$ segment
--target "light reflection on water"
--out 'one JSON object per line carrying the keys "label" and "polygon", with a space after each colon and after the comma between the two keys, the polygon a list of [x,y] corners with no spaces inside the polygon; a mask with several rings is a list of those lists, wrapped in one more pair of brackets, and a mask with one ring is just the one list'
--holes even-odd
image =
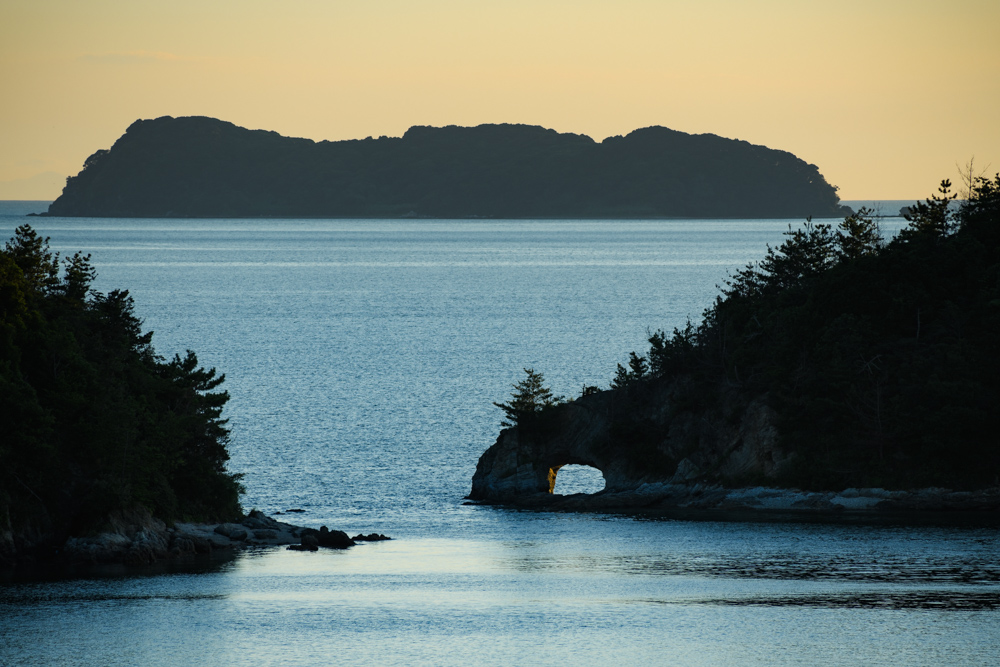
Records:
{"label": "light reflection on water", "polygon": [[736,660],[749,664],[992,664],[1000,657],[995,637],[1000,624],[1000,539],[993,528],[920,528],[887,526],[695,522],[604,516],[534,514],[474,507],[493,528],[485,537],[448,538],[418,537],[361,545],[351,550],[308,553],[259,548],[204,573],[8,585],[0,590],[0,655],[11,664],[74,664],[69,652],[87,648],[82,664],[175,664],[179,660],[225,664],[302,663],[337,655],[389,664],[551,664],[570,662],[718,664]]}
{"label": "light reflection on water", "polygon": [[[247,472],[248,505],[269,512],[302,507],[292,521],[362,532],[386,532],[396,540],[316,553],[257,550],[194,571],[0,585],[0,664],[293,664],[349,661],[394,664],[1000,664],[1000,538],[995,527],[714,522],[526,512],[462,505],[478,457],[496,436],[500,415],[491,402],[505,400],[526,365],[544,372],[556,394],[575,395],[585,383],[606,385],[630,349],[643,350],[647,328],[680,326],[710,303],[717,283],[779,241],[788,221],[163,221],[30,219],[58,251],[93,253],[100,289],[129,288],[161,354],[190,349],[228,375],[234,469]],[[2,217],[0,228],[7,238],[24,218]]]}

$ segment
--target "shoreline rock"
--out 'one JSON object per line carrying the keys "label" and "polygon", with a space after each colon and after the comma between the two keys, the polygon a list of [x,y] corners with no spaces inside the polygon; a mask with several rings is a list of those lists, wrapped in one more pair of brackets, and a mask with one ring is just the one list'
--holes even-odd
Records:
{"label": "shoreline rock", "polygon": [[205,557],[231,556],[246,548],[284,546],[292,550],[316,550],[323,548],[345,549],[357,544],[345,533],[322,526],[319,530],[278,521],[256,510],[252,511],[238,523],[226,522],[215,524],[179,522],[170,527],[144,510],[136,510],[128,512],[115,512],[110,516],[105,530],[95,535],[68,538],[63,545],[40,556],[25,550],[1,569],[14,576],[20,569],[36,570],[43,575],[46,570],[63,570],[84,573],[87,569],[109,566],[139,567]]}
{"label": "shoreline rock", "polygon": [[351,538],[354,542],[365,541],[382,541],[391,540],[392,538],[383,534],[377,533],[371,533],[367,535],[361,534],[357,535]]}
{"label": "shoreline rock", "polygon": [[888,490],[879,488],[847,489],[838,492],[762,487],[725,488],[720,485],[661,482],[648,482],[626,490],[607,490],[592,494],[559,495],[543,492],[508,495],[498,499],[470,498],[476,504],[510,506],[548,511],[613,512],[668,512],[674,510],[705,512],[749,512],[754,515],[775,514],[790,514],[808,516],[843,514],[859,516],[885,514],[912,514],[938,512],[994,514],[1000,520],[1000,488],[971,491],[957,491],[939,488],[908,490]]}
{"label": "shoreline rock", "polygon": [[[777,513],[820,516],[842,513],[862,515],[932,512],[965,512],[1000,516],[1000,486],[970,491],[930,488],[891,490],[876,488],[849,488],[838,491],[810,491],[782,486],[782,473],[792,458],[779,447],[774,414],[762,401],[751,401],[743,410],[724,417],[729,404],[700,412],[685,411],[673,405],[677,383],[659,386],[640,406],[629,402],[641,400],[622,390],[592,393],[550,410],[545,421],[530,428],[505,428],[478,461],[467,500],[473,503],[559,511],[630,512],[731,512],[756,514]],[[602,472],[607,486],[597,494],[554,495],[557,473],[566,464],[588,465]],[[647,415],[660,440],[643,448],[622,424],[634,414]]]}

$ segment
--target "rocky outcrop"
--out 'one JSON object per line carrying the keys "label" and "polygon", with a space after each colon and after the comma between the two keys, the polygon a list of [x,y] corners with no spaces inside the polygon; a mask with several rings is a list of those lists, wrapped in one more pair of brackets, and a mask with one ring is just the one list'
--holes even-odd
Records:
{"label": "rocky outcrop", "polygon": [[[639,396],[622,389],[591,394],[552,409],[526,427],[505,429],[479,460],[468,498],[474,502],[571,511],[766,511],[801,513],[895,511],[949,511],[1000,512],[1000,488],[968,492],[936,488],[915,490],[847,489],[837,492],[781,488],[782,472],[793,459],[779,448],[774,416],[763,400],[729,400],[725,396],[712,407],[677,403],[678,385],[663,385]],[[598,468],[605,477],[605,489],[595,494],[557,495],[553,493],[560,467],[571,463]]]}
{"label": "rocky outcrop", "polygon": [[355,535],[355,536],[351,538],[354,542],[365,541],[382,541],[391,540],[392,538],[383,534],[379,533],[371,533],[366,535],[364,534]]}
{"label": "rocky outcrop", "polygon": [[335,530],[331,531],[326,526],[322,526],[319,530],[308,528],[301,530],[301,544],[288,546],[289,550],[315,551],[322,547],[339,549],[343,549],[355,545],[355,541],[344,532]]}
{"label": "rocky outcrop", "polygon": [[777,435],[771,412],[762,401],[752,401],[738,414],[729,414],[739,403],[724,403],[712,409],[679,405],[676,400],[678,386],[663,386],[639,396],[624,390],[596,392],[550,410],[532,426],[502,430],[497,442],[480,457],[469,498],[478,501],[523,504],[555,503],[552,494],[559,469],[566,464],[587,465],[602,471],[606,484],[603,496],[633,492],[647,484],[739,483],[748,480],[774,479],[788,459],[776,445]]}
{"label": "rocky outcrop", "polygon": [[284,545],[298,542],[303,528],[279,522],[258,511],[253,511],[240,523],[203,524],[179,522],[170,528],[144,510],[139,509],[129,512],[116,512],[111,515],[105,530],[95,535],[69,538],[62,550],[62,559],[77,564],[108,564],[147,565],[163,560],[255,545]]}
{"label": "rocky outcrop", "polygon": [[[252,511],[238,523],[207,524],[178,522],[170,527],[141,508],[128,511],[117,511],[110,515],[103,530],[97,534],[68,538],[60,547],[47,550],[40,558],[30,551],[16,552],[13,538],[3,541],[11,544],[9,556],[2,564],[9,569],[21,564],[50,564],[60,566],[82,567],[110,565],[140,566],[189,557],[230,552],[248,547],[283,546],[298,550],[316,550],[321,547],[341,549],[354,546],[355,542],[344,531],[330,530],[324,525],[318,530],[278,521],[256,510]],[[52,541],[50,536],[40,536],[39,541]]]}

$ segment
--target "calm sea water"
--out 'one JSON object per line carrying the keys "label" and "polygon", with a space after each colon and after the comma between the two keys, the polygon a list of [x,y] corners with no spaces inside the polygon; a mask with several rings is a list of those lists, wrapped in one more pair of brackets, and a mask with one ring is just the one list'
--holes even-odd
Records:
{"label": "calm sea water", "polygon": [[[233,470],[246,473],[245,507],[265,510],[305,509],[294,521],[357,532],[384,531],[397,539],[340,552],[255,551],[203,572],[0,585],[0,664],[295,664],[346,660],[382,664],[998,664],[1000,660],[1000,536],[994,527],[701,522],[527,512],[462,505],[477,459],[496,437],[501,413],[491,402],[504,400],[527,366],[543,372],[556,393],[574,395],[585,384],[605,385],[630,350],[644,351],[647,329],[681,326],[710,304],[727,273],[761,256],[766,245],[779,243],[788,221],[454,221],[41,219],[28,219],[61,253],[92,252],[99,290],[129,289],[161,355],[195,349],[203,363],[227,373]],[[559,480],[558,492],[600,488],[600,475]],[[0,233],[9,238],[25,210],[0,207]]]}

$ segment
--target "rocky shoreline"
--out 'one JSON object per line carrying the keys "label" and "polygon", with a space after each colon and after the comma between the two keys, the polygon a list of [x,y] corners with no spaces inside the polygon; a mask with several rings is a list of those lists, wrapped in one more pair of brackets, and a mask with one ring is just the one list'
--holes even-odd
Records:
{"label": "rocky shoreline", "polygon": [[816,516],[836,514],[866,515],[939,512],[993,513],[1000,520],[1000,488],[972,491],[956,491],[940,488],[894,491],[877,488],[847,489],[837,492],[818,492],[768,487],[725,488],[720,485],[649,482],[628,490],[603,491],[593,494],[558,495],[544,492],[512,494],[490,499],[470,499],[476,504],[504,505],[555,511],[663,511],[680,510],[715,513],[733,511],[764,515],[777,513]]}
{"label": "rocky shoreline", "polygon": [[[664,385],[649,403],[665,406],[649,418],[666,436],[652,452],[619,435],[622,414],[631,414],[626,391],[602,391],[550,409],[544,429],[505,428],[478,461],[467,500],[472,503],[561,511],[680,513],[686,515],[729,513],[742,519],[778,514],[821,518],[841,514],[864,516],[964,512],[1000,520],[1000,485],[966,492],[934,487],[892,491],[882,488],[849,488],[837,491],[813,491],[791,488],[782,473],[793,458],[779,447],[774,413],[761,401],[754,401],[732,420],[709,410],[703,414],[669,410],[676,386]],[[560,468],[569,464],[587,465],[602,472],[606,489],[595,494],[558,495],[553,492]]]}
{"label": "rocky shoreline", "polygon": [[211,523],[192,523],[178,522],[171,526],[143,511],[117,512],[110,516],[104,531],[86,537],[71,537],[59,548],[51,550],[41,556],[33,555],[30,546],[12,552],[3,567],[11,574],[21,569],[68,569],[79,571],[109,566],[140,567],[163,563],[225,558],[251,547],[285,547],[289,550],[316,551],[321,548],[344,549],[354,546],[359,542],[389,540],[387,536],[375,533],[350,537],[347,533],[322,526],[316,529],[279,521],[254,509],[239,522]]}

